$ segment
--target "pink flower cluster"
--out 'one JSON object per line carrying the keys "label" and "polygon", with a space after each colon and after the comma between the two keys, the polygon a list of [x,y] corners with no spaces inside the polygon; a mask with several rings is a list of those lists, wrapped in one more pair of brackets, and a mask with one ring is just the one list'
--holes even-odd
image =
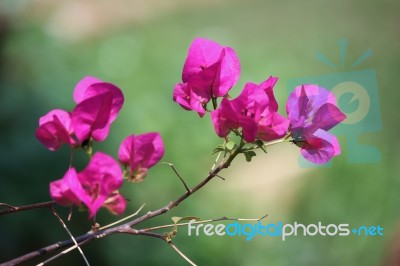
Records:
{"label": "pink flower cluster", "polygon": [[[85,77],[76,85],[73,95],[76,105],[72,112],[57,109],[51,111],[39,119],[39,126],[36,131],[36,136],[42,144],[52,151],[59,149],[62,144],[68,144],[72,149],[91,145],[91,141],[103,141],[108,136],[112,122],[116,119],[124,101],[123,93],[120,89],[111,83],[107,83],[93,77]],[[83,171],[79,172],[73,167],[68,170],[62,179],[50,182],[50,194],[54,201],[65,206],[75,205],[80,206],[85,205],[89,211],[89,217],[93,218],[101,207],[105,207],[114,214],[122,214],[126,207],[126,200],[118,191],[123,184],[123,173],[118,162],[110,156],[101,152],[96,152],[91,158],[87,166]],[[122,142],[119,149],[119,161],[125,168],[129,165],[128,179],[132,181],[141,181],[146,175],[148,169],[156,164],[162,157],[164,153],[164,146],[159,133],[151,132],[136,136],[132,135]]]}
{"label": "pink flower cluster", "polygon": [[[252,143],[257,140],[270,141],[285,137],[292,138],[292,142],[301,147],[301,154],[309,161],[320,164],[328,162],[334,156],[340,154],[340,148],[337,138],[327,131],[345,119],[346,117],[337,106],[335,96],[329,91],[316,85],[303,85],[296,88],[290,95],[286,107],[288,118],[278,113],[278,104],[275,98],[273,90],[278,78],[272,76],[260,84],[246,83],[240,95],[234,99],[229,99],[228,92],[236,83],[240,74],[240,64],[237,56],[232,48],[222,46],[210,40],[196,38],[191,45],[183,68],[182,79],[183,83],[176,83],[173,94],[173,100],[187,110],[195,110],[202,118],[208,110],[207,105],[211,99],[214,108],[211,112],[211,118],[216,134],[220,137],[227,137],[232,131],[239,132],[247,143]],[[218,107],[217,98],[222,98]]]}
{"label": "pink flower cluster", "polygon": [[240,65],[239,60],[232,48],[228,47],[224,47],[212,41],[196,38],[190,47],[188,55],[183,68],[182,77],[183,82],[175,85],[173,96],[173,100],[180,104],[185,110],[195,110],[202,117],[206,112],[206,104],[214,97],[221,97],[226,95],[231,88],[235,85],[239,78],[240,74]]}

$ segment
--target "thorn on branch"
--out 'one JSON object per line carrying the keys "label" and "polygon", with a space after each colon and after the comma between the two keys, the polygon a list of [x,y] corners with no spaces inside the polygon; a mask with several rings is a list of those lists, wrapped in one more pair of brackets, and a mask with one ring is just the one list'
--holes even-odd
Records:
{"label": "thorn on branch", "polygon": [[215,176],[225,181],[226,179],[221,176],[216,174]]}
{"label": "thorn on branch", "polygon": [[184,180],[177,171],[173,164],[171,163],[164,162],[161,164],[166,164],[170,166],[180,180],[184,186],[187,192],[187,193],[191,194],[191,191]]}

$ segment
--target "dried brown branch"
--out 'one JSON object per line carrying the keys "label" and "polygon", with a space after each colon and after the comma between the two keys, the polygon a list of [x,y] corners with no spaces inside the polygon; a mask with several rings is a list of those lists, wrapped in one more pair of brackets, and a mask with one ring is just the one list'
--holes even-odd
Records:
{"label": "dried brown branch", "polygon": [[[90,266],[90,265],[87,259],[82,250],[79,246],[74,237],[62,219],[59,215],[55,210],[53,206],[49,208],[50,209],[55,217],[57,218],[64,228],[66,232],[67,232],[71,239],[74,243],[75,245],[78,249],[80,253],[86,264],[86,265]],[[38,266],[44,265],[44,263],[40,263]]]}
{"label": "dried brown branch", "polygon": [[4,206],[8,208],[8,209],[0,211],[0,216],[2,215],[24,211],[36,209],[41,208],[48,208],[54,206],[56,203],[53,201],[48,201],[50,202],[45,202],[28,205],[22,206],[14,206],[4,203],[0,203],[0,206]]}
{"label": "dried brown branch", "polygon": [[[143,215],[135,219],[120,225],[110,228],[84,234],[75,238],[76,242],[74,247],[75,249],[76,245],[81,246],[91,241],[91,240],[117,233],[127,233],[135,235],[142,235],[159,238],[166,240],[165,236],[147,231],[133,229],[133,226],[165,213],[176,207],[194,193],[199,190],[215,177],[224,169],[229,167],[231,163],[239,153],[241,153],[243,146],[246,144],[242,141],[239,145],[229,156],[226,161],[222,162],[214,169],[199,183],[191,189],[185,185],[186,192],[177,199],[154,211],[150,211]],[[48,246],[26,254],[2,264],[2,266],[16,265],[41,255],[49,253],[64,247],[68,247],[74,244],[73,240],[69,239]],[[7,213],[24,210],[47,207],[53,206],[54,202],[45,203],[14,208],[9,210],[2,211]],[[175,245],[169,245],[191,264],[196,265],[188,259]]]}
{"label": "dried brown branch", "polygon": [[[200,224],[213,222],[222,221],[260,221],[264,219],[269,215],[267,214],[265,214],[265,215],[259,218],[234,218],[222,217],[214,219],[201,220],[192,222],[192,224]],[[152,231],[161,229],[170,228],[176,226],[184,226],[189,224],[189,222],[185,222],[183,223],[171,224],[158,226],[147,228],[141,229],[141,231]]]}

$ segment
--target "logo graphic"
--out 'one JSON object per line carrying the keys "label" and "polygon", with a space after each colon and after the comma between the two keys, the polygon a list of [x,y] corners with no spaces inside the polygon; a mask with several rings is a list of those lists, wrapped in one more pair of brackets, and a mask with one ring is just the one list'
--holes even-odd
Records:
{"label": "logo graphic", "polygon": [[[352,69],[358,66],[368,58],[372,56],[372,51],[368,49],[349,67],[352,70],[344,71],[345,67],[348,42],[343,39],[339,41],[342,71],[319,76],[314,76],[290,79],[287,83],[287,89],[289,94],[296,86],[303,84],[317,84],[331,91],[336,95],[340,109],[347,115],[347,119],[332,130],[333,133],[340,136],[345,136],[347,147],[347,161],[350,163],[376,163],[380,161],[381,157],[380,151],[375,147],[367,143],[363,143],[359,140],[364,134],[378,131],[382,129],[382,124],[379,103],[378,90],[375,70],[371,69],[353,70]],[[315,57],[323,63],[333,68],[337,69],[339,67],[323,54],[319,51]],[[299,158],[300,167],[318,167],[300,157]],[[346,146],[342,145],[342,152]],[[332,163],[330,163],[324,166],[328,166]]]}
{"label": "logo graphic", "polygon": [[349,224],[331,224],[325,225],[320,222],[316,224],[310,224],[306,225],[295,222],[292,224],[285,224],[281,221],[276,223],[263,224],[260,220],[256,223],[240,223],[237,221],[227,224],[194,224],[197,220],[190,220],[188,224],[188,236],[197,236],[201,235],[210,236],[240,236],[244,237],[246,241],[250,241],[256,236],[280,237],[283,242],[290,237],[297,236],[307,236],[311,237],[318,236],[331,237],[336,236],[343,237],[347,237],[351,235],[351,233],[355,236],[383,236],[383,229],[380,225],[376,226],[363,226],[351,228]]}

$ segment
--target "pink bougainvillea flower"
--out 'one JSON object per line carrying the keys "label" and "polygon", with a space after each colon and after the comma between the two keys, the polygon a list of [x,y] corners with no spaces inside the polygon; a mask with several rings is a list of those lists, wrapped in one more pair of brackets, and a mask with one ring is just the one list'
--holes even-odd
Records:
{"label": "pink bougainvillea flower", "polygon": [[173,96],[173,100],[179,104],[186,110],[192,110],[197,111],[201,118],[205,113],[204,105],[210,101],[210,95],[203,90],[193,87],[188,83],[179,83],[175,85]]}
{"label": "pink bougainvillea flower", "polygon": [[326,132],[341,122],[346,118],[345,114],[338,108],[334,94],[326,89],[316,85],[311,85],[307,84],[296,87],[294,91],[289,96],[286,108],[290,122],[290,131],[293,138],[294,142],[300,146],[302,155],[308,160],[314,163],[321,164],[328,162],[334,156],[340,154],[340,146],[336,137],[328,132]]}
{"label": "pink bougainvillea flower", "polygon": [[39,120],[39,126],[36,131],[35,134],[39,141],[49,149],[49,150],[54,151],[60,148],[63,143],[65,143],[71,146],[75,145],[75,141],[72,136],[73,132],[71,121],[71,114],[63,110],[55,109],[43,116]]}
{"label": "pink bougainvillea flower", "polygon": [[127,203],[124,197],[118,192],[115,192],[105,201],[103,206],[109,210],[112,213],[116,215],[120,215],[121,214],[125,211]]}
{"label": "pink bougainvillea flower", "polygon": [[278,105],[273,94],[273,87],[276,82],[277,78],[271,77],[259,85],[252,83],[247,83],[239,96],[233,100],[223,99],[219,108],[212,112],[211,116],[217,136],[226,137],[232,129],[242,128],[243,137],[246,142],[253,142],[257,139],[268,141],[282,137],[286,134],[289,123],[287,119],[277,113],[278,109]]}
{"label": "pink bougainvillea flower", "polygon": [[75,135],[81,143],[91,137],[97,141],[103,141],[108,135],[111,123],[115,120],[124,102],[124,98],[120,89],[114,85],[110,83],[103,82],[93,77],[86,77],[77,84],[73,94],[74,99],[77,104],[72,113],[72,125]]}
{"label": "pink bougainvillea flower", "polygon": [[226,95],[231,88],[235,85],[239,78],[240,74],[240,65],[239,60],[232,48],[223,46],[213,41],[196,37],[192,43],[189,49],[187,57],[183,68],[182,77],[183,83],[176,84],[174,90],[173,100],[180,104],[185,110],[194,110],[198,112],[201,117],[205,112],[204,106],[209,102],[212,97],[222,97]]}
{"label": "pink bougainvillea flower", "polygon": [[119,194],[118,190],[122,185],[123,181],[122,172],[117,162],[110,156],[100,152],[96,152],[93,156],[88,165],[83,171],[78,174],[74,168],[69,169],[62,179],[50,183],[50,193],[52,198],[58,203],[65,206],[74,205],[81,205],[82,203],[87,206],[90,218],[94,217],[99,209],[103,206],[107,208],[114,214],[120,214],[125,210],[126,204],[125,199]]}
{"label": "pink bougainvillea flower", "polygon": [[159,133],[151,132],[147,133],[135,136],[136,135],[130,135],[121,143],[118,154],[120,162],[130,167],[130,181],[142,181],[147,174],[147,170],[158,162],[163,157],[164,153],[164,145],[161,137]]}
{"label": "pink bougainvillea flower", "polygon": [[65,206],[76,205],[80,205],[82,200],[80,199],[83,197],[88,197],[84,199],[88,202],[89,198],[85,190],[80,182],[78,178],[78,174],[74,168],[70,168],[66,173],[62,179],[56,181],[50,182],[50,192],[52,199],[61,205]]}

